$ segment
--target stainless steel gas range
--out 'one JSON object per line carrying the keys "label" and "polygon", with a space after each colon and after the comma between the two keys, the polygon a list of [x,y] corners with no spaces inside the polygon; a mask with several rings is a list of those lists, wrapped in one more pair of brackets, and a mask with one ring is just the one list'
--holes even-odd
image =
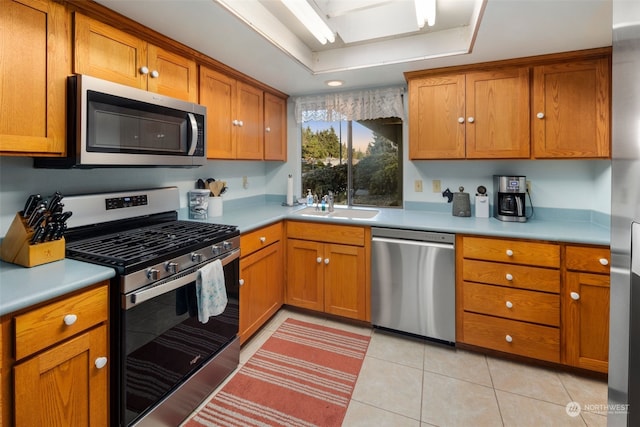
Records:
{"label": "stainless steel gas range", "polygon": [[[117,274],[110,284],[110,355],[111,425],[177,426],[238,366],[240,345],[237,337],[239,321],[239,232],[237,227],[176,219],[180,201],[177,187],[72,196],[65,197],[65,209],[74,212],[68,223],[66,257],[115,268]],[[198,319],[198,298],[196,283],[200,270],[217,260],[221,261],[227,301],[221,314],[211,317],[204,323]]]}

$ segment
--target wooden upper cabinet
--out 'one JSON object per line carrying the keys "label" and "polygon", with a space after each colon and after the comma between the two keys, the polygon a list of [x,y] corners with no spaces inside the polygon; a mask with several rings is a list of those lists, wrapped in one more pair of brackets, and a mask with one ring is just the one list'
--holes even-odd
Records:
{"label": "wooden upper cabinet", "polygon": [[287,130],[286,119],[287,109],[286,100],[266,92],[264,98],[264,160],[270,160],[287,161]]}
{"label": "wooden upper cabinet", "polygon": [[207,157],[218,159],[235,159],[235,142],[232,136],[234,128],[232,122],[236,116],[235,105],[236,80],[226,75],[200,65],[200,104],[206,106],[207,110],[206,136],[207,140]]}
{"label": "wooden upper cabinet", "polygon": [[530,154],[529,145],[530,136],[529,93],[529,67],[472,73],[466,75],[466,158],[529,158]]}
{"label": "wooden upper cabinet", "polygon": [[409,85],[410,159],[517,158],[529,158],[529,69],[525,67],[490,71],[432,76],[410,80]]}
{"label": "wooden upper cabinet", "polygon": [[236,143],[236,158],[247,160],[262,160],[264,155],[264,94],[262,90],[242,82],[237,81],[237,106],[236,110],[237,114],[234,124]]}
{"label": "wooden upper cabinet", "polygon": [[1,88],[0,103],[0,155],[60,156],[65,154],[66,116],[66,77],[71,73],[71,53],[70,14],[58,3],[33,0],[0,0],[0,84]]}
{"label": "wooden upper cabinet", "polygon": [[193,61],[148,43],[132,35],[80,14],[75,13],[75,56],[74,73],[85,74],[122,84],[193,102],[198,102],[197,83],[197,64]]}
{"label": "wooden upper cabinet", "polygon": [[454,159],[465,158],[465,74],[458,74],[421,78],[409,81],[409,136],[410,140],[409,155],[411,159]]}
{"label": "wooden upper cabinet", "polygon": [[201,66],[200,71],[200,104],[207,106],[207,157],[215,159],[229,159],[262,160],[264,155],[264,126],[263,105],[264,95],[262,90],[237,80],[217,71]]}
{"label": "wooden upper cabinet", "polygon": [[535,67],[533,73],[533,131],[532,136],[533,158],[610,158],[610,63],[608,58],[579,61],[571,61]]}

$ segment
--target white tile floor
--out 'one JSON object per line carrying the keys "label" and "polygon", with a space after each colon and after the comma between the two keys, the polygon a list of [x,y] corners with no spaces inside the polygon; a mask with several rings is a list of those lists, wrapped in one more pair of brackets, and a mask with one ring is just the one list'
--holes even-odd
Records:
{"label": "white tile floor", "polygon": [[[323,318],[282,309],[259,333],[243,346],[239,362],[243,365],[287,317],[291,317],[371,336],[371,341],[344,421],[343,426],[466,426],[482,427],[487,426],[525,427],[560,426],[606,426],[605,412],[597,413],[600,409],[606,411],[607,397],[607,382],[504,360],[367,328],[349,325]],[[577,416],[568,416],[566,407],[569,402],[576,402],[583,408]]]}

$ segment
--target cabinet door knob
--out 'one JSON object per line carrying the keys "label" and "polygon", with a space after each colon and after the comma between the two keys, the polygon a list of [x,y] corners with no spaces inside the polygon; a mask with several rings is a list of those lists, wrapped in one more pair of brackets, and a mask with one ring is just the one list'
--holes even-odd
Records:
{"label": "cabinet door knob", "polygon": [[64,316],[63,320],[65,324],[65,325],[70,326],[74,324],[77,320],[77,315],[73,314],[68,314]]}
{"label": "cabinet door knob", "polygon": [[511,249],[507,249],[506,251],[506,255],[510,257],[513,256],[514,253],[513,252]]}
{"label": "cabinet door knob", "polygon": [[238,126],[238,120],[233,120],[232,123],[233,126]]}
{"label": "cabinet door knob", "polygon": [[510,301],[506,301],[506,307],[510,309],[513,308],[513,303]]}
{"label": "cabinet door knob", "polygon": [[270,127],[266,127],[265,131],[267,132],[271,132],[271,128]]}
{"label": "cabinet door knob", "polygon": [[538,112],[536,116],[539,119],[543,119],[545,116],[546,115],[542,112]]}
{"label": "cabinet door knob", "polygon": [[580,297],[579,293],[575,292],[571,292],[570,295],[570,296],[573,300],[577,300],[576,301],[580,299]]}
{"label": "cabinet door knob", "polygon": [[259,238],[259,239],[261,243],[265,243],[266,241],[266,237],[263,236]]}
{"label": "cabinet door knob", "polygon": [[459,117],[458,119],[458,123],[463,124],[465,121],[464,117]]}
{"label": "cabinet door knob", "polygon": [[506,342],[511,343],[513,340],[512,336],[508,335],[506,335],[505,338]]}
{"label": "cabinet door knob", "polygon": [[322,262],[322,258],[321,257],[317,257],[316,261],[318,262],[316,263],[321,263]]}
{"label": "cabinet door knob", "polygon": [[144,66],[141,66],[139,70],[141,74],[145,75],[149,73],[149,71],[148,67]]}
{"label": "cabinet door knob", "polygon": [[513,275],[509,273],[507,273],[505,277],[507,279],[505,280],[512,281],[513,279]]}
{"label": "cabinet door knob", "polygon": [[244,279],[239,279],[239,282],[238,282],[240,286],[244,285],[245,282]]}
{"label": "cabinet door knob", "polygon": [[241,120],[238,121],[238,126],[242,127],[243,125],[243,121]]}
{"label": "cabinet door knob", "polygon": [[325,264],[328,265],[330,261],[329,258],[325,258],[324,261]]}
{"label": "cabinet door knob", "polygon": [[605,266],[609,264],[609,263],[608,259],[604,258],[600,258],[599,261],[601,265]]}
{"label": "cabinet door knob", "polygon": [[157,70],[153,70],[152,72],[151,70],[150,76],[153,78],[158,78],[159,76],[159,72]]}
{"label": "cabinet door knob", "polygon": [[474,123],[475,119],[474,117],[468,117],[467,121],[470,123]]}
{"label": "cabinet door knob", "polygon": [[94,362],[97,369],[101,369],[105,366],[106,366],[108,360],[106,356],[105,358],[103,355],[103,357],[99,357],[95,359],[95,362]]}

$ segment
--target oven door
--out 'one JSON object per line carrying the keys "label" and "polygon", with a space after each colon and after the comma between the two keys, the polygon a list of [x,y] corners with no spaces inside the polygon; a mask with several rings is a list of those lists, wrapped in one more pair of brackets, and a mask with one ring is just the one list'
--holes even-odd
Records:
{"label": "oven door", "polygon": [[223,313],[209,318],[208,323],[201,323],[198,319],[195,285],[197,272],[204,264],[185,271],[179,277],[149,288],[144,288],[122,297],[120,334],[119,343],[121,365],[119,375],[120,418],[125,426],[140,419],[232,341],[238,333],[239,321],[239,249],[221,259],[223,265],[228,302]]}

